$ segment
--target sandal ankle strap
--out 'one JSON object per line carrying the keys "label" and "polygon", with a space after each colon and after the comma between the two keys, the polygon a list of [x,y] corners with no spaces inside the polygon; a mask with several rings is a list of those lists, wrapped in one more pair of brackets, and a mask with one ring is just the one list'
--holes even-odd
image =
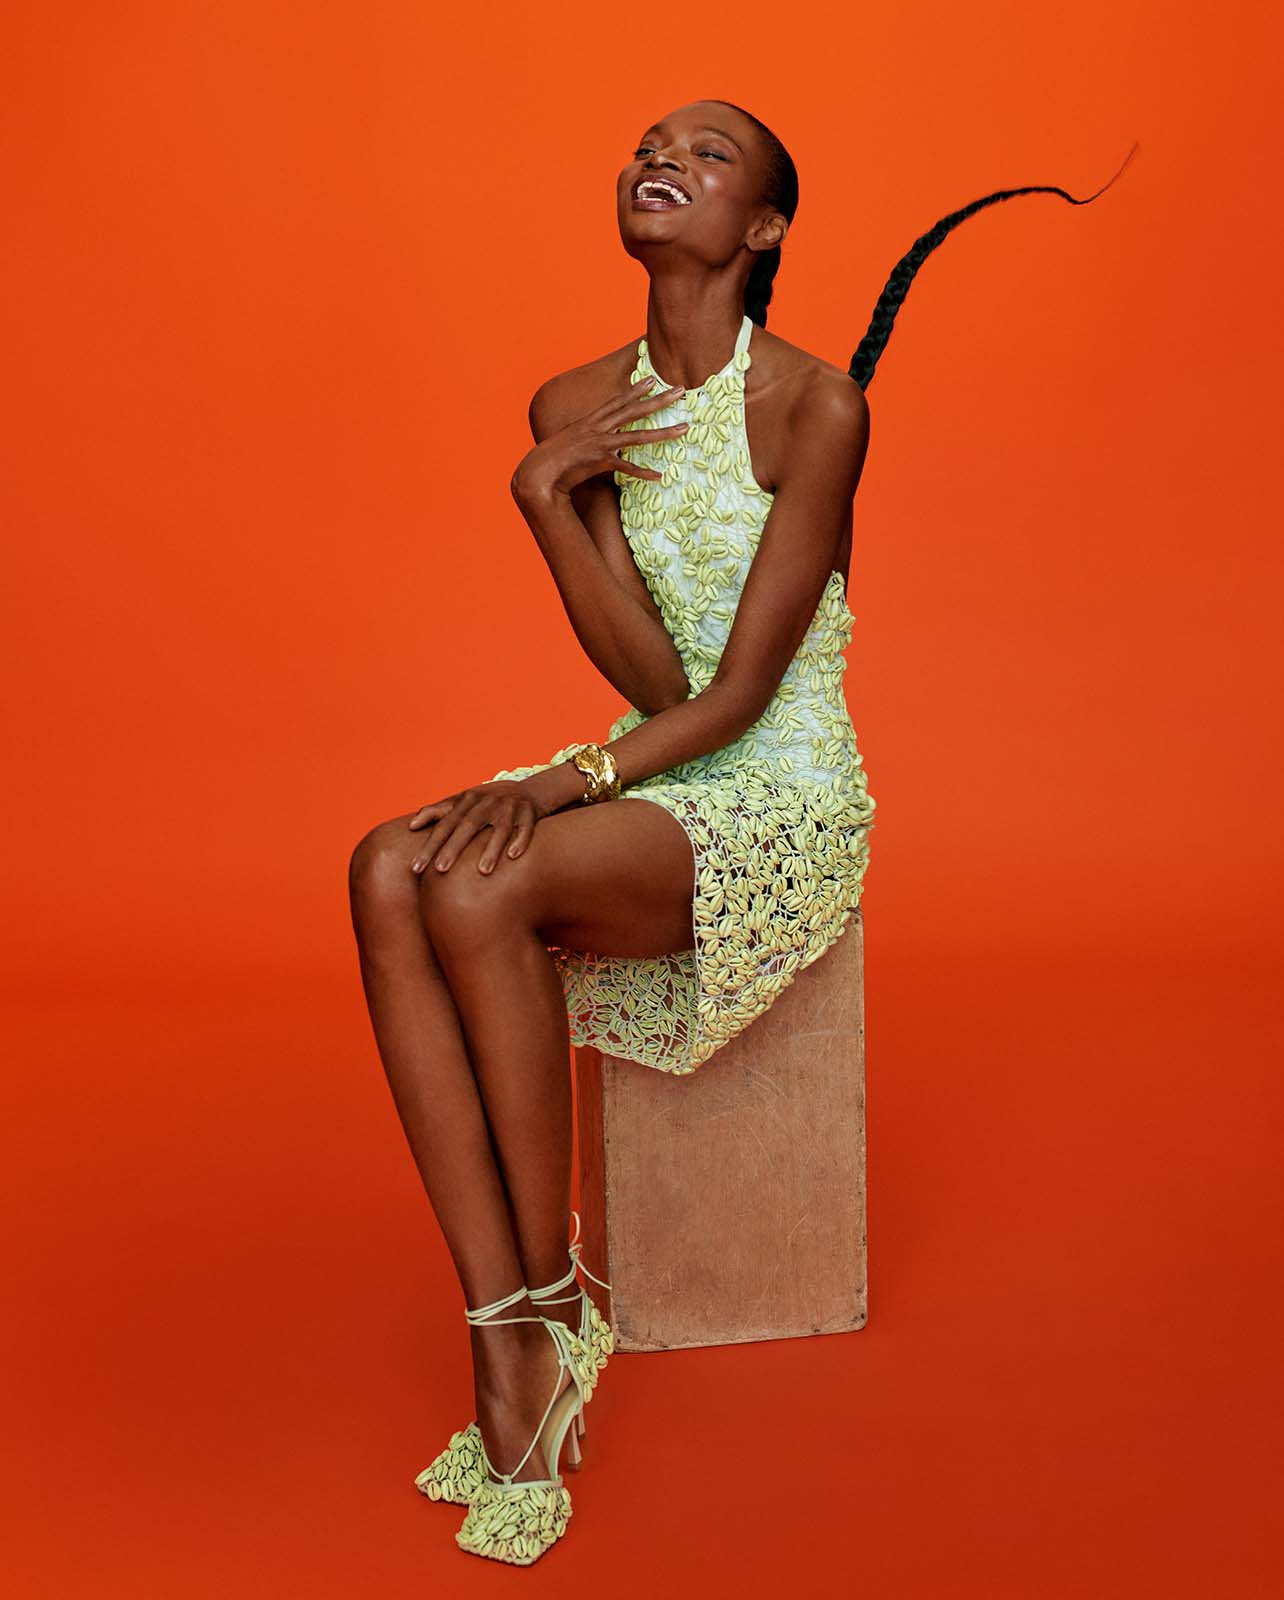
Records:
{"label": "sandal ankle strap", "polygon": [[581,1224],[579,1212],[572,1212],[575,1222],[575,1234],[570,1244],[568,1252],[574,1265],[588,1277],[600,1286],[610,1291],[611,1284],[597,1277],[584,1263],[582,1259],[583,1245],[581,1238]]}
{"label": "sandal ankle strap", "polygon": [[470,1325],[487,1325],[493,1317],[497,1323],[504,1323],[540,1319],[534,1318],[495,1318],[495,1313],[505,1310],[517,1303],[527,1295],[526,1286],[522,1285],[510,1294],[486,1306],[479,1308],[465,1308],[464,1314]]}
{"label": "sandal ankle strap", "polygon": [[572,1295],[558,1295],[560,1291],[576,1283],[577,1272],[581,1271],[589,1278],[610,1292],[611,1285],[591,1272],[582,1261],[581,1220],[578,1211],[572,1211],[575,1225],[574,1237],[567,1249],[571,1264],[567,1273],[554,1283],[539,1288],[526,1290],[532,1302],[546,1305],[570,1302],[586,1292],[579,1286]]}

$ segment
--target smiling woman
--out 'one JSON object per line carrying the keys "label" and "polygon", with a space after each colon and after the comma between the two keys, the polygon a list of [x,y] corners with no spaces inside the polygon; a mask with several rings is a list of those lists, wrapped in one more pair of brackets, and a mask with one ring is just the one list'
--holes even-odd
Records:
{"label": "smiling woman", "polygon": [[541,384],[529,407],[533,442],[510,484],[588,658],[629,703],[599,743],[576,743],[371,829],[353,852],[349,884],[362,976],[381,1059],[418,1168],[458,1272],[472,1337],[476,1413],[416,1480],[427,1496],[468,1506],[456,1540],[466,1552],[526,1566],[564,1535],[571,1505],[560,1467],[578,1465],[584,1410],[612,1350],[611,1333],[580,1283],[579,1236],[568,1245],[572,1119],[569,1043],[590,1043],[661,1072],[690,1075],[760,1015],[843,931],[862,896],[875,810],[844,691],[853,506],[870,436],[865,391],[917,267],[959,221],[1001,198],[1059,188],[1000,190],[941,220],[898,262],[846,371],[766,332],[767,308],[798,199],[797,171],[781,141],[751,113],[722,100],[683,106],[649,128],[617,180],[617,220],[624,250],[648,272],[645,334]]}

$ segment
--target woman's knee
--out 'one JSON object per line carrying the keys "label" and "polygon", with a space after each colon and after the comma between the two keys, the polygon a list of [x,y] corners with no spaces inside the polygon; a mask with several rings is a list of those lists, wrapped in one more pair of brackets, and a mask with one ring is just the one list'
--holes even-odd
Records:
{"label": "woman's knee", "polygon": [[378,915],[380,911],[400,909],[415,905],[416,881],[410,863],[422,836],[408,828],[408,815],[378,824],[370,830],[354,846],[349,865],[349,892],[354,912],[365,915]]}
{"label": "woman's knee", "polygon": [[425,929],[435,948],[461,950],[491,943],[503,931],[522,924],[528,901],[527,871],[525,861],[502,858],[491,873],[482,873],[477,864],[490,833],[485,829],[468,844],[444,873],[430,863],[420,875],[419,904]]}

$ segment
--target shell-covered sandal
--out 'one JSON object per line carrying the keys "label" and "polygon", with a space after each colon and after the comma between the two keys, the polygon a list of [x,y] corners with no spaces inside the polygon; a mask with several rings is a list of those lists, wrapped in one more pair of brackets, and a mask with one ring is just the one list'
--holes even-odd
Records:
{"label": "shell-covered sandal", "polygon": [[469,1422],[466,1428],[452,1434],[447,1446],[414,1480],[416,1488],[431,1500],[467,1505],[486,1476],[481,1454],[482,1440],[476,1420]]}
{"label": "shell-covered sandal", "polygon": [[[578,1296],[583,1300],[579,1336],[583,1349],[576,1353],[585,1400],[590,1399],[614,1346],[612,1329],[583,1287],[564,1297],[561,1292],[575,1283],[577,1269],[609,1292],[611,1285],[597,1277],[583,1264],[580,1215],[573,1211],[574,1236],[567,1250],[572,1264],[567,1274],[556,1283],[526,1292],[534,1304],[561,1304]],[[486,1479],[480,1431],[475,1420],[451,1436],[447,1446],[414,1480],[416,1488],[430,1500],[467,1505]],[[579,1444],[585,1433],[584,1414],[581,1410],[568,1449],[567,1467],[576,1471],[581,1463]],[[497,1309],[492,1307],[473,1314],[473,1320],[484,1320],[485,1312]]]}
{"label": "shell-covered sandal", "polygon": [[[480,1313],[465,1312],[471,1322],[485,1315],[490,1322],[537,1322],[546,1328],[557,1350],[558,1368],[554,1389],[534,1434],[523,1455],[509,1473],[498,1473],[481,1442],[481,1457],[486,1476],[472,1498],[463,1523],[456,1533],[456,1542],[463,1551],[521,1567],[534,1563],[564,1535],[572,1512],[570,1495],[558,1470],[563,1443],[569,1438],[575,1451],[575,1422],[584,1409],[585,1397],[580,1374],[583,1358],[579,1339],[558,1320],[541,1317],[497,1318],[491,1315],[527,1295],[525,1287]],[[524,1468],[538,1445],[542,1447],[549,1476],[518,1481],[516,1476]]]}

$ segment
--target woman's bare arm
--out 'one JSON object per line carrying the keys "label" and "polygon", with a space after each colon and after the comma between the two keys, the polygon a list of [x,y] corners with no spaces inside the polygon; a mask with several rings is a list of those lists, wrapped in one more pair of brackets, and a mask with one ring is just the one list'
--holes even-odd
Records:
{"label": "woman's bare arm", "polygon": [[[779,477],[772,504],[740,598],[728,641],[711,683],[697,695],[667,707],[609,744],[625,786],[726,746],[746,731],[765,712],[811,623],[837,558],[846,516],[861,476],[869,438],[869,411],[863,392],[850,378],[825,376],[810,383],[794,407],[787,430],[793,443]],[[551,811],[571,804],[582,794],[583,780],[577,770],[560,763],[523,781]]]}
{"label": "woman's bare arm", "polygon": [[[621,525],[618,491],[611,474],[597,473],[566,494],[544,488],[532,493],[514,479],[513,494],[543,553],[576,636],[593,664],[632,705],[649,716],[688,698],[689,686],[679,652],[636,564]],[[580,374],[572,372],[547,381],[536,393],[530,406],[530,427],[537,444],[592,407]]]}

